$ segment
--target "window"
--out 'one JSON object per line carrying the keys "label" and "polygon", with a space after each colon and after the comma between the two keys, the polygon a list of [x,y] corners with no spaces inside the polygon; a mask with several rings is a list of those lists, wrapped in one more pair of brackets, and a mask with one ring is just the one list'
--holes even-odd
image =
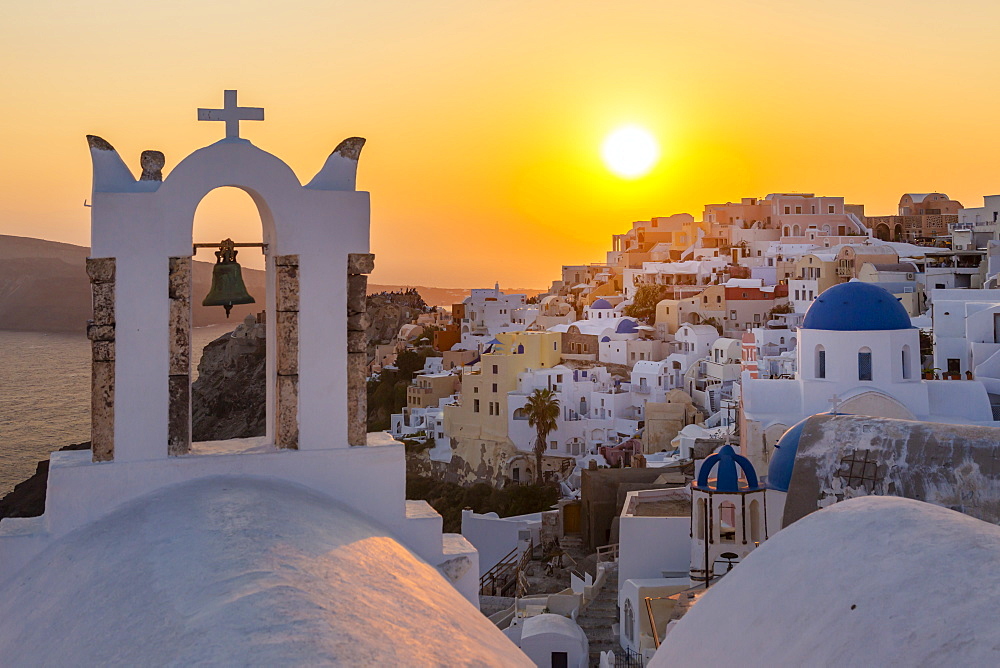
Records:
{"label": "window", "polygon": [[560,374],[559,373],[556,377],[556,382],[558,383],[562,383],[563,381],[563,376]]}
{"label": "window", "polygon": [[825,351],[822,346],[818,346],[816,352],[816,378],[821,379],[825,379],[826,375],[826,356]]}
{"label": "window", "polygon": [[492,392],[495,393],[498,391],[498,385],[497,383],[493,383],[492,386]]}
{"label": "window", "polygon": [[473,393],[477,393],[479,392],[479,388],[478,386],[474,386],[473,389]]}
{"label": "window", "polygon": [[795,213],[797,214],[801,214],[802,212],[802,207],[800,206],[796,206],[795,209]]}
{"label": "window", "polygon": [[551,440],[549,444],[549,449],[554,450],[558,448],[558,441],[555,440]]}
{"label": "window", "polygon": [[835,212],[835,208],[834,205],[829,205],[828,208],[828,213],[832,214]]}
{"label": "window", "polygon": [[716,298],[717,303],[721,303],[721,296],[719,295],[717,295]]}
{"label": "window", "polygon": [[474,399],[473,404],[473,412],[475,413],[479,413],[480,411],[480,400],[478,399]]}
{"label": "window", "polygon": [[736,311],[735,310],[731,310],[730,313],[730,318],[734,320],[736,319],[737,315]]}
{"label": "window", "polygon": [[492,372],[494,375],[498,374],[498,365],[492,365]]}
{"label": "window", "polygon": [[784,214],[790,214],[790,208],[789,206],[785,206],[784,209]]}
{"label": "window", "polygon": [[909,346],[904,346],[901,352],[902,374],[903,379],[909,379],[911,375],[910,372],[910,366],[909,361],[910,353]]}
{"label": "window", "polygon": [[869,348],[863,348],[858,354],[858,377],[860,381],[870,381],[873,379],[872,360],[872,354]]}
{"label": "window", "polygon": [[812,214],[816,214],[817,212],[817,208],[814,204],[812,207],[811,205],[811,212]]}
{"label": "window", "polygon": [[760,321],[760,315],[759,313],[755,313],[754,316],[754,321],[755,323],[759,323]]}

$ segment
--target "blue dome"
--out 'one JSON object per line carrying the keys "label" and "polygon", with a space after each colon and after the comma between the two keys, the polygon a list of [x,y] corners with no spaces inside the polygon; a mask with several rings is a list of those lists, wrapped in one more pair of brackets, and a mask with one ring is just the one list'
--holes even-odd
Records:
{"label": "blue dome", "polygon": [[[701,466],[697,480],[696,487],[707,491],[727,492],[751,491],[760,488],[755,470],[748,459],[736,453],[729,444],[722,446],[718,452],[707,457]],[[709,476],[717,464],[718,468],[714,486],[709,484]],[[746,482],[741,488],[737,466],[742,469]]]}
{"label": "blue dome", "polygon": [[636,323],[632,320],[628,319],[623,319],[618,325],[616,329],[616,333],[621,334],[633,334],[638,332]]}
{"label": "blue dome", "polygon": [[613,306],[606,300],[602,298],[599,298],[592,303],[590,309],[613,309]]}
{"label": "blue dome", "polygon": [[782,435],[778,441],[768,467],[767,486],[771,489],[784,492],[788,491],[793,469],[794,462],[802,431],[808,418],[795,424]]}
{"label": "blue dome", "polygon": [[899,330],[912,328],[910,318],[905,309],[894,296],[884,289],[874,284],[856,281],[832,286],[818,296],[807,311],[801,327],[807,329],[845,331]]}
{"label": "blue dome", "polygon": [[610,342],[611,340],[609,336],[605,336],[600,339],[601,342]]}

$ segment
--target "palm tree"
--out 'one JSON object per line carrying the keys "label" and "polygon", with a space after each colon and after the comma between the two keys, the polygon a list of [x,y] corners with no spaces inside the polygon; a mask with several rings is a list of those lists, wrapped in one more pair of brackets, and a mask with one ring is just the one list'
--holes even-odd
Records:
{"label": "palm tree", "polygon": [[556,429],[556,421],[559,415],[559,400],[555,398],[555,393],[550,389],[536,389],[529,395],[528,400],[523,409],[528,417],[528,424],[536,428],[536,439],[533,450],[536,458],[536,484],[542,484],[542,459],[546,446],[546,441],[548,434]]}

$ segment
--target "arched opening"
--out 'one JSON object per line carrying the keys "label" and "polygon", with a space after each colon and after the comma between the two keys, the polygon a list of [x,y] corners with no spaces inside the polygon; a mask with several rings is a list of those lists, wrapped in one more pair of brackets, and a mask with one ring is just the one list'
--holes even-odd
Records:
{"label": "arched opening", "polygon": [[[190,291],[188,295],[191,317],[188,335],[191,349],[190,412],[184,417],[180,402],[180,383],[171,370],[171,454],[180,454],[174,434],[180,431],[180,423],[186,419],[190,427],[188,443],[261,437],[273,442],[273,407],[275,400],[274,350],[265,313],[269,302],[271,289],[267,271],[268,257],[262,247],[237,247],[235,260],[239,265],[244,287],[255,302],[233,305],[228,320],[223,307],[201,305],[211,289],[216,295],[220,290],[213,288],[217,246],[225,238],[237,244],[264,244],[265,235],[259,198],[237,187],[219,187],[210,191],[197,203],[192,219],[192,239],[194,244],[211,244],[204,248],[197,248],[190,266]],[[171,345],[183,336],[173,309],[181,308],[172,298]]]}
{"label": "arched opening", "polygon": [[815,351],[815,377],[818,379],[826,379],[826,353],[825,348],[821,345],[817,345]]}
{"label": "arched opening", "polygon": [[634,642],[634,634],[635,618],[634,611],[631,599],[626,599],[624,607],[623,618],[625,629],[625,636],[630,643]]}
{"label": "arched opening", "polygon": [[875,235],[879,240],[888,241],[890,240],[890,230],[887,224],[881,223],[876,226],[874,232]]}
{"label": "arched opening", "polygon": [[748,511],[750,515],[750,539],[755,545],[759,545],[761,538],[760,532],[761,526],[760,510],[761,504],[756,500],[752,500],[749,505]]}
{"label": "arched opening", "polygon": [[790,230],[789,226],[785,225],[783,229],[783,236],[789,236],[790,232]]}
{"label": "arched opening", "polygon": [[527,413],[523,407],[516,409],[513,413],[513,419],[520,421],[526,421],[530,418]]}
{"label": "arched opening", "polygon": [[799,225],[795,224],[797,225],[793,225],[792,232],[792,236],[800,236],[800,229]]}
{"label": "arched opening", "polygon": [[863,347],[858,354],[858,377],[859,381],[869,381],[873,380],[872,353],[869,347]]}
{"label": "arched opening", "polygon": [[722,501],[719,506],[719,536],[720,542],[727,543],[732,543],[736,541],[736,509],[734,504],[730,501]]}
{"label": "arched opening", "polygon": [[893,232],[893,239],[898,242],[903,240],[903,229],[901,224],[895,224]]}
{"label": "arched opening", "polygon": [[697,503],[697,507],[695,520],[696,534],[697,540],[701,541],[705,541],[706,509],[706,501],[704,498],[700,498]]}

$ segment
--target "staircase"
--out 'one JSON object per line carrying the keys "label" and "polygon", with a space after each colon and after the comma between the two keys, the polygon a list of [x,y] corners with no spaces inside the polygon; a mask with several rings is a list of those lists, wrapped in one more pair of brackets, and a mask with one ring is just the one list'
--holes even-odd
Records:
{"label": "staircase", "polygon": [[607,576],[599,592],[577,619],[577,623],[584,631],[588,639],[589,647],[589,666],[598,666],[601,652],[610,650],[619,655],[622,651],[617,638],[611,626],[619,622],[617,607],[618,583],[618,571],[615,567]]}

